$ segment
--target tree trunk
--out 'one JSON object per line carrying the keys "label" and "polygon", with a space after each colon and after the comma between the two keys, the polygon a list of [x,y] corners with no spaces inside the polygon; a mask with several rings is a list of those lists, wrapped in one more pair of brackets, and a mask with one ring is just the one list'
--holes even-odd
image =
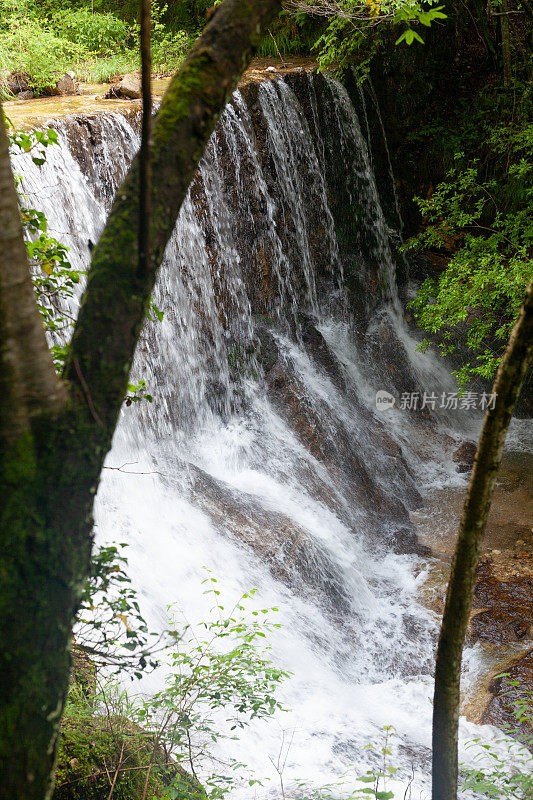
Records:
{"label": "tree trunk", "polygon": [[8,140],[3,122],[3,111],[0,103],[0,343],[0,446],[15,441],[24,430],[29,430],[31,416],[46,409],[52,411],[60,407],[66,395],[54,369],[36,302],[30,275],[18,203],[9,156]]}
{"label": "tree trunk", "polygon": [[[72,622],[89,569],[92,534],[92,507],[104,458],[109,451],[140,329],[164,250],[190,182],[220,112],[272,18],[280,11],[281,0],[224,0],[164,96],[153,130],[150,242],[150,270],[138,272],[139,164],[136,159],[117,197],[93,259],[65,373],[69,397],[63,405],[51,402],[40,374],[46,371],[41,363],[43,331],[40,344],[25,336],[26,328],[15,330],[16,357],[12,355],[10,333],[0,324],[2,361],[11,358],[8,387],[31,358],[37,359],[34,381],[25,369],[22,384],[13,383],[20,397],[27,398],[31,413],[11,421],[12,445],[0,464],[0,776],[1,800],[42,800],[50,795],[57,736],[68,684]],[[9,396],[0,396],[0,417],[15,406]],[[0,181],[5,180],[8,151],[0,149]],[[10,311],[24,313],[28,291],[20,301]],[[10,267],[1,249],[0,266],[3,276]],[[6,303],[2,295],[0,309],[4,312]],[[31,290],[26,266],[25,281]]]}
{"label": "tree trunk", "polygon": [[151,171],[151,144],[150,139],[152,116],[151,70],[151,0],[140,0],[140,42],[142,73],[142,120],[141,143],[139,154],[139,172],[140,194],[139,198],[138,261],[139,274],[142,276],[150,271],[150,218],[151,214],[150,203]]}
{"label": "tree trunk", "polygon": [[503,73],[505,86],[510,86],[512,76],[511,61],[510,32],[508,10],[508,0],[501,0],[501,6],[502,12],[500,17],[502,44]]}
{"label": "tree trunk", "polygon": [[433,719],[433,800],[455,800],[457,796],[458,764],[458,724],[462,651],[471,609],[476,573],[483,537],[508,428],[526,373],[533,360],[533,280],[528,288],[526,297],[498,370],[493,389],[496,397],[495,408],[487,410],[476,454],[474,466],[463,511],[451,572],[437,653],[435,680]]}

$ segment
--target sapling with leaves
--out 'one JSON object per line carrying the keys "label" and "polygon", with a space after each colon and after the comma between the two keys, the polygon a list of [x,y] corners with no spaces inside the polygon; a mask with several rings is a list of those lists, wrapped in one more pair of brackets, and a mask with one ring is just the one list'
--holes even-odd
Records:
{"label": "sapling with leaves", "polygon": [[[164,689],[145,701],[139,715],[142,725],[155,732],[158,742],[170,752],[185,755],[192,773],[196,775],[199,765],[209,760],[211,744],[223,739],[236,739],[236,731],[253,719],[265,718],[284,708],[276,696],[277,688],[289,674],[271,664],[269,656],[270,646],[263,644],[268,633],[280,626],[269,619],[277,609],[247,609],[246,605],[256,593],[256,589],[245,593],[229,611],[222,605],[217,579],[209,573],[204,581],[206,595],[214,600],[210,619],[191,626],[179,613],[174,613],[173,622],[168,632],[175,642],[169,652],[170,672]],[[226,791],[246,766],[240,762],[231,760],[229,773],[213,775],[203,782],[213,791]]]}
{"label": "sapling with leaves", "polygon": [[76,621],[74,632],[77,646],[89,655],[93,663],[106,668],[108,674],[128,673],[137,678],[141,678],[144,671],[157,668],[161,654],[168,645],[169,637],[149,631],[139,605],[138,597],[127,571],[128,561],[124,553],[127,543],[98,546],[92,556],[91,573],[86,583]]}
{"label": "sapling with leaves", "polygon": [[[159,779],[166,785],[165,798],[221,798],[239,783],[253,786],[259,782],[241,760],[222,754],[216,743],[226,740],[225,752],[231,751],[231,742],[239,742],[238,734],[251,720],[268,718],[284,708],[277,697],[278,689],[288,674],[271,663],[267,636],[280,625],[270,619],[277,609],[264,609],[255,605],[256,590],[247,591],[228,611],[223,605],[217,579],[207,570],[203,593],[214,602],[206,619],[191,625],[177,609],[171,607],[172,619],[165,637],[165,655],[168,671],[165,687],[147,698],[126,690],[101,674],[89,696],[73,684],[66,710],[66,724],[75,720],[74,731],[69,728],[60,744],[60,754],[77,729],[92,728],[95,718],[104,721],[104,727],[119,743],[124,736],[138,736],[142,757],[137,767],[143,774],[142,782],[147,790],[150,782]],[[95,587],[109,596],[110,582],[125,581],[126,591],[121,597],[126,600],[122,615],[109,605],[115,618],[130,617],[132,604],[122,558],[115,547],[101,549],[99,558],[95,559],[99,577],[87,585],[85,607],[94,597]],[[115,746],[106,765],[108,774],[118,776],[115,785],[120,790],[132,765],[119,746]],[[115,635],[116,619],[108,618],[98,630],[107,632],[106,639],[109,644]],[[77,775],[77,782],[94,784],[94,775]],[[141,619],[135,602],[134,623]],[[117,565],[117,559],[121,559],[118,571],[113,574],[113,564]]]}

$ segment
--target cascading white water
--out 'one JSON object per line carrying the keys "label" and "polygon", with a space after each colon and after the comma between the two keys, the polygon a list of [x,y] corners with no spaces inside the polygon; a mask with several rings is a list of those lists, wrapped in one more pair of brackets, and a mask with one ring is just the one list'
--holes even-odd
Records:
{"label": "cascading white water", "polygon": [[[204,619],[211,604],[203,593],[204,565],[218,577],[225,597],[234,600],[254,586],[260,590],[260,607],[278,606],[281,629],[272,634],[272,660],[294,674],[281,693],[291,712],[270,723],[253,724],[243,736],[237,755],[261,777],[273,777],[272,765],[283,741],[292,740],[283,777],[288,788],[299,778],[317,787],[337,778],[353,762],[359,775],[377,758],[363,746],[379,742],[382,725],[394,724],[400,739],[394,759],[410,771],[411,762],[421,791],[427,783],[430,731],[431,662],[437,621],[416,599],[426,563],[410,547],[390,547],[409,531],[408,507],[416,503],[417,487],[411,468],[430,474],[430,465],[415,453],[419,422],[398,409],[380,416],[373,405],[375,390],[391,386],[382,362],[371,363],[378,322],[387,319],[399,354],[420,386],[435,368],[418,355],[401,318],[392,253],[367,150],[352,103],[344,87],[332,80],[323,83],[321,101],[331,124],[322,132],[314,78],[305,76],[312,118],[308,121],[296,92],[285,81],[263,83],[257,92],[265,142],[261,145],[245,98],[237,91],[213,135],[176,225],[157,284],[155,301],[165,314],[162,324],[147,323],[132,372],[146,380],[155,403],[124,408],[106,466],[128,468],[105,470],[95,506],[98,540],[129,542],[129,569],[151,627],[166,628],[169,604],[178,604],[190,621]],[[46,165],[38,171],[24,156],[16,161],[28,199],[48,215],[51,232],[70,245],[75,265],[87,264],[89,240],[96,241],[112,194],[139,142],[135,128],[120,114],[99,117],[101,136],[98,161],[84,172],[68,138],[68,121],[62,125],[61,148],[52,148]],[[343,162],[345,189],[358,209],[371,260],[378,262],[385,301],[368,321],[363,342],[354,335],[342,283],[343,267],[330,200],[327,163],[336,154]],[[275,363],[266,367],[257,341],[269,343]],[[143,679],[144,692],[161,685],[160,670]],[[320,248],[312,246],[314,219],[321,220]],[[264,794],[280,795],[275,785]],[[234,796],[250,797],[248,788]],[[361,254],[361,272],[368,270]]]}

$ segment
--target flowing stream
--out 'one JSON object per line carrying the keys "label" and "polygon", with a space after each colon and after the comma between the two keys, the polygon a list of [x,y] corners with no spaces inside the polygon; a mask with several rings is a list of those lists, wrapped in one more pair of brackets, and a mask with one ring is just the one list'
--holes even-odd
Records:
{"label": "flowing stream", "polygon": [[[413,797],[427,796],[433,656],[438,620],[417,598],[429,567],[409,517],[428,485],[465,480],[450,469],[442,430],[453,421],[427,413],[376,409],[375,392],[453,391],[452,383],[443,366],[419,352],[404,322],[396,284],[393,245],[381,208],[368,149],[348,93],[338,82],[315,75],[299,74],[283,81],[272,80],[237,91],[217,126],[177,222],[157,284],[154,301],[164,313],[163,322],[147,322],[133,367],[134,379],[144,379],[155,401],[123,409],[96,502],[97,540],[128,543],[129,570],[152,628],[166,628],[169,605],[175,604],[191,622],[207,618],[213,601],[203,593],[204,566],[213,572],[228,605],[253,587],[259,589],[251,607],[277,607],[280,628],[271,634],[271,661],[293,674],[279,694],[291,711],[245,729],[240,741],[221,748],[249,765],[258,777],[272,779],[263,789],[235,789],[231,797],[280,796],[275,768],[281,751],[286,788],[299,779],[317,787],[339,778],[352,763],[356,775],[379,763],[380,754],[364,748],[371,741],[379,748],[384,724],[396,727],[393,761],[401,766],[401,795],[414,769]],[[49,149],[47,164],[38,169],[25,157],[14,157],[30,202],[47,213],[51,233],[69,245],[73,264],[86,265],[116,189],[139,143],[138,118],[116,113],[64,119],[59,124],[61,147]],[[143,692],[161,687],[161,669],[143,679]],[[465,722],[462,740],[477,728]],[[495,739],[497,731],[485,727],[484,736]]]}

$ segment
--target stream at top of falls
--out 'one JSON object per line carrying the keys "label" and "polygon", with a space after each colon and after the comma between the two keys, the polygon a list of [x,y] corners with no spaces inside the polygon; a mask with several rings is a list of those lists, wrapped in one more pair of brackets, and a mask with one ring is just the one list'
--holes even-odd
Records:
{"label": "stream at top of falls", "polygon": [[[216,756],[233,755],[265,782],[264,788],[235,787],[232,798],[281,796],[274,765],[282,752],[286,795],[299,779],[316,788],[338,780],[351,763],[355,776],[378,764],[383,725],[395,727],[392,763],[402,768],[392,785],[402,796],[413,769],[412,798],[428,797],[433,656],[439,620],[418,598],[431,560],[418,548],[410,516],[429,486],[467,485],[451,464],[450,455],[459,440],[476,436],[480,418],[467,412],[454,418],[393,408],[376,410],[376,392],[454,392],[454,384],[442,363],[419,351],[404,321],[396,287],[392,235],[382,213],[368,149],[349,93],[333,80],[306,74],[297,79],[260,83],[253,107],[238,89],[220,119],[180,213],[158,279],[154,301],[165,314],[162,323],[147,322],[137,350],[132,380],[144,379],[155,401],[123,408],[106,467],[101,481],[95,508],[97,542],[128,542],[129,571],[150,629],[166,629],[171,605],[191,622],[206,620],[213,604],[202,583],[206,567],[218,579],[223,603],[229,606],[254,587],[256,608],[276,607],[279,627],[270,634],[272,662],[292,674],[279,693],[289,711],[246,727],[237,742],[215,745]],[[86,267],[117,188],[140,142],[135,122],[118,113],[58,122],[60,147],[49,148],[47,162],[39,169],[25,156],[13,156],[28,202],[47,213],[50,233],[69,246],[73,265]],[[472,758],[463,743],[474,734],[494,743],[502,732],[461,721],[462,758]],[[156,691],[165,679],[163,667],[144,677],[139,692]],[[357,315],[345,286],[354,275],[359,281]],[[351,216],[358,222],[355,234],[340,236]],[[523,443],[523,425],[513,435]]]}

